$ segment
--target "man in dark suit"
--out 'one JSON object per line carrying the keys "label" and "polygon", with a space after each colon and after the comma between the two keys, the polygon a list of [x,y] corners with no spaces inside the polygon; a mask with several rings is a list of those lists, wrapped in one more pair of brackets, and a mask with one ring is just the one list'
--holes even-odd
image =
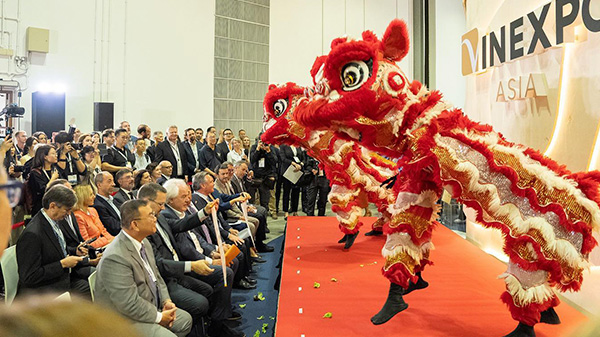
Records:
{"label": "man in dark suit", "polygon": [[148,201],[142,200],[131,200],[124,203],[122,207],[122,230],[108,246],[98,266],[95,291],[95,298],[100,302],[131,320],[134,327],[139,331],[141,336],[172,336],[171,332],[181,337],[186,336],[190,333],[192,326],[192,318],[188,312],[176,307],[171,298],[166,285],[157,267],[152,247],[146,237],[152,235],[156,232],[156,216]]}
{"label": "man in dark suit", "polygon": [[[268,213],[267,209],[259,205],[254,205],[248,204],[248,215],[257,218],[260,222],[259,231],[260,229],[262,233],[257,232],[257,240],[256,244],[258,252],[272,252],[274,248],[265,244],[261,241],[265,239],[265,234],[267,227],[267,217]],[[248,164],[244,161],[239,161],[234,164],[234,170],[231,176],[230,182],[234,193],[243,193],[247,192],[245,186],[245,178],[248,172]]]}
{"label": "man in dark suit", "polygon": [[76,268],[79,263],[84,260],[83,256],[69,255],[64,235],[59,227],[58,222],[64,219],[78,200],[73,191],[62,185],[52,187],[46,192],[42,201],[43,209],[34,216],[18,240],[16,249],[19,277],[19,293],[30,291],[48,291],[60,293],[70,291],[78,293],[87,298],[90,297],[89,286],[87,279],[82,279],[77,272],[70,273],[70,268]]}
{"label": "man in dark suit", "polygon": [[171,178],[173,171],[173,166],[170,161],[164,160],[159,163],[159,167],[161,171],[161,175],[156,181],[159,185],[163,185],[167,180]]}
{"label": "man in dark suit", "polygon": [[156,150],[155,162],[160,162],[167,159],[173,166],[173,172],[172,177],[178,177],[176,178],[186,179],[186,175],[193,174],[193,172],[189,173],[187,163],[187,157],[185,149],[178,136],[178,130],[177,126],[170,126],[168,129],[167,139],[157,145]]}
{"label": "man in dark suit", "polygon": [[[62,232],[66,243],[66,247],[68,255],[83,256],[83,260],[77,264],[77,268],[71,271],[79,273],[80,278],[87,279],[93,270],[88,266],[96,266],[99,261],[99,257],[90,260],[85,256],[88,256],[88,248],[86,248],[86,243],[81,235],[75,215],[71,212],[69,212],[64,219],[57,222],[58,226]],[[48,190],[57,185],[61,185],[73,190],[71,185],[66,179],[58,179],[48,184],[46,189]]]}
{"label": "man in dark suit", "polygon": [[[284,145],[280,145],[280,152],[279,156],[281,161],[281,170],[282,174],[286,172],[291,165],[295,171],[301,171],[303,168],[305,159],[304,157],[304,153],[301,149],[294,146]],[[283,181],[283,209],[286,219],[290,212],[295,216],[297,216],[300,191],[300,186],[299,186],[284,178]]]}
{"label": "man in dark suit", "polygon": [[[228,320],[235,320],[241,318],[241,315],[231,311],[231,286],[224,288],[221,263],[219,254],[214,252],[214,248],[212,248],[213,252],[208,255],[199,254],[192,256],[194,261],[204,261],[212,271],[211,273],[198,275],[196,277],[212,286],[214,290],[211,298],[211,320],[212,324],[211,329],[215,335],[237,336],[242,334],[228,324]],[[191,202],[191,195],[189,187],[182,179],[172,179],[165,183],[166,194],[159,194],[157,201],[166,201],[175,207],[167,206],[161,211],[159,218],[159,225],[161,225],[161,216],[164,220],[164,225],[169,226],[173,233],[178,236],[184,233],[188,234],[196,228],[191,226],[177,226],[175,225],[191,217],[197,220],[199,217],[206,218],[205,214],[209,214],[211,208],[217,206],[216,202],[209,203],[206,207],[198,212],[187,215],[185,211]],[[203,237],[194,235],[199,244],[207,249],[212,249],[206,242],[201,243]],[[231,268],[227,267],[228,281],[230,285],[232,284],[234,272]],[[179,245],[179,241],[172,241],[175,248],[177,246],[182,258],[187,257]],[[195,226],[199,225],[199,221],[195,221]],[[174,240],[172,233],[169,240]],[[165,224],[168,220],[169,225]],[[184,210],[181,212],[177,209]],[[162,239],[166,241],[166,237]]]}
{"label": "man in dark suit", "polygon": [[93,206],[96,210],[102,223],[110,234],[115,236],[121,231],[121,216],[119,208],[115,203],[111,193],[115,185],[113,180],[113,176],[108,172],[104,171],[97,174],[95,178],[95,183],[98,190]]}
{"label": "man in dark suit", "polygon": [[[229,225],[220,212],[217,213],[219,233],[215,233],[211,216],[204,220],[205,227],[208,232],[201,232],[209,243],[217,244],[218,240],[216,235],[220,235],[223,242],[230,244],[236,244],[241,252],[237,257],[240,263],[240,267],[234,278],[234,283],[240,287],[245,289],[249,288],[242,281],[247,278],[252,270],[252,261],[250,251],[250,244],[241,239],[235,234],[239,233]],[[224,195],[222,199],[215,198],[215,195],[220,195],[214,188],[214,180],[211,175],[205,172],[201,172],[194,175],[192,186],[194,192],[192,196],[192,203],[196,209],[202,209],[210,202],[219,199],[219,209],[226,208],[229,203],[234,200],[229,196]],[[242,197],[242,201],[246,199]]]}
{"label": "man in dark suit", "polygon": [[119,189],[114,195],[114,202],[117,207],[120,208],[122,204],[126,201],[134,199],[135,195],[133,194],[134,182],[133,174],[131,169],[123,169],[118,171],[115,175],[115,179],[118,185]]}
{"label": "man in dark suit", "polygon": [[[187,311],[192,315],[198,335],[202,329],[202,322],[201,318],[209,312],[209,305],[207,298],[211,298],[212,306],[212,316],[214,323],[212,329],[220,335],[239,336],[227,326],[223,326],[225,320],[231,317],[230,288],[223,288],[223,273],[220,266],[213,266],[203,259],[185,261],[175,240],[174,233],[189,230],[200,225],[200,219],[206,218],[206,214],[215,203],[211,204],[196,214],[175,219],[167,219],[162,213],[166,200],[166,189],[159,185],[152,182],[141,187],[139,194],[139,199],[149,201],[152,208],[157,214],[157,232],[147,238],[153,246],[157,266],[166,283],[170,294],[175,304]],[[227,269],[229,283],[233,281],[233,270]],[[185,185],[187,186],[183,180],[179,180]]]}
{"label": "man in dark suit", "polygon": [[202,148],[202,144],[196,140],[196,134],[194,128],[189,128],[185,130],[186,137],[187,139],[183,142],[186,152],[188,167],[188,171],[191,175],[196,172],[200,170],[199,154]]}
{"label": "man in dark suit", "polygon": [[218,154],[219,158],[221,158],[221,162],[223,162],[227,160],[227,155],[232,149],[233,144],[232,146],[231,140],[235,137],[231,129],[227,128],[223,130],[223,136],[224,140],[216,145],[216,151]]}

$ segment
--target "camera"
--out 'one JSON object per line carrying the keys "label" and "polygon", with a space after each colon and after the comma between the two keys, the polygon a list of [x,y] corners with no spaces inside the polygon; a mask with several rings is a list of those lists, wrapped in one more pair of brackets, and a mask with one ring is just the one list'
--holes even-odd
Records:
{"label": "camera", "polygon": [[7,106],[1,111],[0,115],[5,115],[9,117],[21,117],[25,114],[25,110],[23,107],[19,107],[18,105],[14,103]]}

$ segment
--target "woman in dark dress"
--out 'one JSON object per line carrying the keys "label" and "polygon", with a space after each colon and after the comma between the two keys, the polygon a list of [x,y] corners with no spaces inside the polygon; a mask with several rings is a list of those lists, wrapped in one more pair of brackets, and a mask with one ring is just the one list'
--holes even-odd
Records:
{"label": "woman in dark dress", "polygon": [[28,180],[28,185],[32,198],[32,203],[31,216],[35,215],[42,207],[42,199],[46,189],[47,184],[59,178],[59,173],[56,167],[56,165],[58,158],[57,152],[53,146],[49,145],[42,145],[37,148]]}

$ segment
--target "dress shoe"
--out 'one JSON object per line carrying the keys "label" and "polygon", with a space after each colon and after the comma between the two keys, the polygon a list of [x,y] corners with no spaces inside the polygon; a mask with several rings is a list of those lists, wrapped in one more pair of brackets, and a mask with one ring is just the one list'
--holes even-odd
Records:
{"label": "dress shoe", "polygon": [[277,213],[273,212],[272,211],[271,216],[273,220],[277,220],[278,216],[277,218]]}
{"label": "dress shoe", "polygon": [[234,288],[247,290],[256,289],[256,285],[253,285],[243,279],[242,278]]}
{"label": "dress shoe", "polygon": [[260,253],[265,253],[272,252],[274,251],[274,247],[266,245],[262,244],[264,245],[258,245],[257,247],[257,251]]}
{"label": "dress shoe", "polygon": [[230,317],[225,320],[232,321],[240,320],[242,317],[242,315],[240,313],[233,311]]}
{"label": "dress shoe", "polygon": [[248,276],[245,276],[247,277],[242,278],[250,284],[252,285],[256,285],[257,284],[257,280]]}
{"label": "dress shoe", "polygon": [[252,258],[252,261],[258,263],[264,263],[267,261],[259,257],[255,257],[257,258]]}
{"label": "dress shoe", "polygon": [[219,326],[212,329],[212,332],[210,336],[229,337],[244,337],[246,336],[244,332],[238,330],[230,325],[233,322],[224,321],[219,324],[214,324]]}

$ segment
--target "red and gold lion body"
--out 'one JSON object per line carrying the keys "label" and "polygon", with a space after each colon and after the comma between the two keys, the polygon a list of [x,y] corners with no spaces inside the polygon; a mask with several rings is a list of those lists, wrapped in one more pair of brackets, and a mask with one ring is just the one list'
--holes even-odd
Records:
{"label": "red and gold lion body", "polygon": [[[503,276],[507,289],[502,296],[514,319],[531,326],[540,321],[540,313],[559,304],[555,291],[579,290],[588,255],[597,244],[591,233],[600,224],[600,215],[598,187],[600,178],[599,172],[573,173],[533,149],[507,141],[489,126],[473,122],[459,110],[444,102],[439,92],[429,90],[417,82],[410,82],[396,64],[408,51],[408,34],[404,22],[394,20],[380,41],[371,31],[364,32],[360,41],[340,37],[332,42],[330,53],[321,60],[314,87],[306,98],[297,100],[291,122],[306,135],[325,131],[338,141],[343,139],[386,157],[399,160],[397,164],[403,168],[394,187],[394,202],[384,204],[390,220],[383,228],[388,238],[382,253],[387,260],[382,272],[392,282],[406,288],[429,261],[419,248],[430,241],[436,210],[436,203],[444,188],[462,203],[476,210],[478,223],[502,231],[505,241],[504,250],[510,259],[507,271]],[[346,157],[340,156],[323,164],[334,166],[342,164]],[[347,180],[338,182],[351,190],[351,182]],[[343,164],[337,171],[348,169]]]}

